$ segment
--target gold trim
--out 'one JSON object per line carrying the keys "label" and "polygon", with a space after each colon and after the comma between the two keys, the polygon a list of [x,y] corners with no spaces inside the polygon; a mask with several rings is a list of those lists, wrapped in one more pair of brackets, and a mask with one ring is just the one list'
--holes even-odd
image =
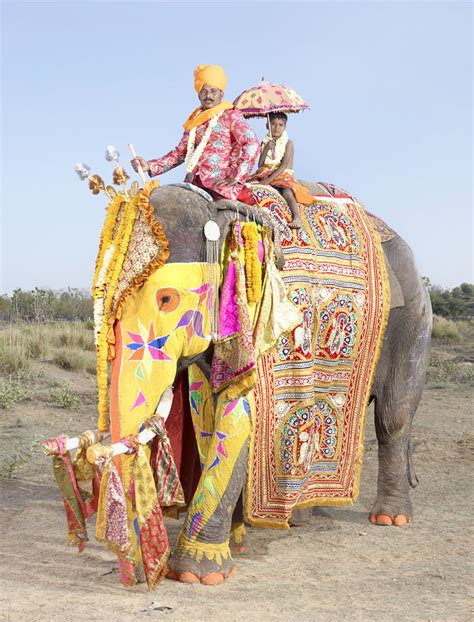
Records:
{"label": "gold trim", "polygon": [[183,557],[187,554],[200,563],[204,557],[209,560],[215,560],[217,564],[222,565],[224,559],[232,559],[229,546],[229,540],[219,544],[207,543],[203,543],[195,541],[188,541],[182,533],[179,539],[177,549],[179,558]]}

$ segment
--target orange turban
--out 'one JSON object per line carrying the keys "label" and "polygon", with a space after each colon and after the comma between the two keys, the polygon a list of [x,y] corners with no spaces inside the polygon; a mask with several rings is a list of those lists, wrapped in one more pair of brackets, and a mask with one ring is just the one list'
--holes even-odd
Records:
{"label": "orange turban", "polygon": [[194,72],[194,85],[197,92],[199,93],[202,88],[205,84],[218,88],[223,91],[225,90],[227,83],[227,78],[222,67],[214,65],[198,65]]}

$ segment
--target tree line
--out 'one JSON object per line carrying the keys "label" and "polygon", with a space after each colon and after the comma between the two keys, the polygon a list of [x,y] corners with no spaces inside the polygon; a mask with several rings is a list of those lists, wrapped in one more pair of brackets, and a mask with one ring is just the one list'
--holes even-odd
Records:
{"label": "tree line", "polygon": [[459,286],[449,289],[443,288],[439,286],[431,284],[429,278],[425,277],[423,279],[428,289],[434,314],[452,320],[457,320],[469,318],[474,316],[474,285],[469,283],[463,283]]}
{"label": "tree line", "polygon": [[[90,293],[86,290],[70,288],[60,291],[38,288],[28,291],[17,288],[10,296],[5,294],[0,296],[0,321],[5,322],[25,321],[30,322],[41,322],[58,320],[67,321],[90,321],[93,317],[93,301]],[[474,316],[474,284],[464,283],[452,289],[446,289],[431,283],[428,277],[423,278],[429,292],[434,314],[453,320],[463,319]]]}
{"label": "tree line", "polygon": [[7,322],[25,321],[30,322],[41,322],[58,320],[67,321],[87,321],[93,319],[93,302],[90,292],[85,290],[70,288],[58,291],[47,289],[36,288],[30,291],[24,291],[20,288],[14,290],[11,296],[5,295],[0,296],[0,321]]}

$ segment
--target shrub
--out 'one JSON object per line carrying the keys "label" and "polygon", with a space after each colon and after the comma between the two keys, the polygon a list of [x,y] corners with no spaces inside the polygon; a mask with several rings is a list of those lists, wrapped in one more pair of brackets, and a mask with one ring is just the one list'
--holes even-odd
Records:
{"label": "shrub", "polygon": [[471,363],[461,363],[456,365],[453,374],[453,379],[456,383],[460,384],[464,384],[470,386],[474,386],[474,365]]}
{"label": "shrub", "polygon": [[63,369],[70,371],[77,371],[85,369],[90,362],[90,357],[88,357],[86,352],[76,348],[60,348],[53,350],[50,356],[51,362]]}
{"label": "shrub", "polygon": [[23,466],[29,463],[35,452],[43,440],[43,437],[37,435],[27,448],[19,451],[9,458],[0,463],[0,479],[11,479],[17,470]]}
{"label": "shrub", "polygon": [[452,360],[441,359],[433,355],[430,359],[427,371],[427,378],[430,383],[443,384],[451,381],[451,377],[455,364]]}
{"label": "shrub", "polygon": [[11,377],[0,382],[0,409],[8,409],[16,403],[30,398],[30,394],[24,387],[19,378]]}
{"label": "shrub", "polygon": [[95,351],[94,335],[92,330],[86,327],[85,323],[73,322],[75,323],[59,323],[55,326],[51,327],[55,329],[51,334],[51,342],[55,345],[61,347],[66,347],[77,348],[88,351]]}
{"label": "shrub", "polygon": [[80,404],[80,397],[72,388],[67,382],[60,387],[57,387],[51,390],[51,399],[54,404],[60,407],[68,410],[70,409],[77,408]]}
{"label": "shrub", "polygon": [[41,327],[24,324],[11,325],[4,329],[0,330],[0,372],[4,374],[10,374],[25,371],[29,368],[30,360],[41,358],[46,352],[46,346],[45,339],[41,331]]}
{"label": "shrub", "polygon": [[432,335],[433,339],[437,339],[449,343],[457,343],[461,342],[463,337],[462,332],[462,328],[460,324],[437,315],[433,315],[433,326]]}
{"label": "shrub", "polygon": [[30,360],[28,356],[28,353],[23,344],[7,343],[1,340],[0,341],[0,373],[7,375],[28,371],[30,364]]}
{"label": "shrub", "polygon": [[87,373],[88,373],[95,376],[97,373],[97,363],[94,357],[94,360],[87,364],[86,369]]}

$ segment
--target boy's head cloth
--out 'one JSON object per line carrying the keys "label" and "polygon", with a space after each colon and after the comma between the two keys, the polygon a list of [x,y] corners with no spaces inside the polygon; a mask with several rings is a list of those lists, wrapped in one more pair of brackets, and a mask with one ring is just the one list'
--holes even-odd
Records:
{"label": "boy's head cloth", "polygon": [[221,66],[211,65],[198,65],[194,72],[194,83],[195,89],[198,94],[204,85],[205,84],[218,88],[223,91],[225,90],[227,83],[227,79],[224,70]]}

